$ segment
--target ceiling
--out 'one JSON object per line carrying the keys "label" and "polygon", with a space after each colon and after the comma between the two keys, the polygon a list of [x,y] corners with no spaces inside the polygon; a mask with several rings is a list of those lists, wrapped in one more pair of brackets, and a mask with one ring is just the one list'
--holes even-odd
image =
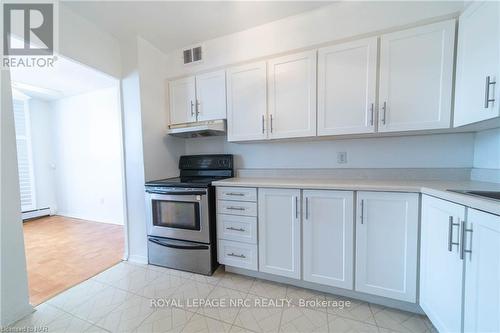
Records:
{"label": "ceiling", "polygon": [[45,67],[35,69],[31,68],[14,67],[10,69],[14,88],[31,97],[49,101],[93,91],[110,87],[117,84],[117,80],[91,68],[64,57],[58,56],[53,68]]}
{"label": "ceiling", "polygon": [[126,40],[138,35],[144,38],[166,53],[179,48],[243,30],[321,7],[333,3],[329,1],[168,1],[68,1],[63,4],[94,23],[103,30],[110,33],[120,40]]}

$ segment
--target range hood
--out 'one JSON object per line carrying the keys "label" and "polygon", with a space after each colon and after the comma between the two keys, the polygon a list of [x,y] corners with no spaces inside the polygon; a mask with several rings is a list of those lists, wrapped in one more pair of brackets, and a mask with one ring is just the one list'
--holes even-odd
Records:
{"label": "range hood", "polygon": [[168,134],[173,136],[185,138],[205,137],[210,136],[221,136],[226,134],[226,125],[225,120],[214,120],[208,121],[190,123],[178,125],[170,125],[169,127]]}

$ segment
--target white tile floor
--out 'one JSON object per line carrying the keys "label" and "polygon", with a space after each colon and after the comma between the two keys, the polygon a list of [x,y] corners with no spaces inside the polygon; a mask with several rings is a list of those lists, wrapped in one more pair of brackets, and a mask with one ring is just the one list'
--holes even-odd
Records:
{"label": "white tile floor", "polygon": [[[147,265],[139,265],[123,262],[102,273],[60,294],[37,307],[37,311],[13,325],[18,328],[38,326],[47,327],[49,333],[58,332],[76,333],[81,332],[181,332],[185,333],[204,332],[370,332],[430,333],[435,331],[426,317],[350,299],[351,305],[343,308],[335,307],[299,307],[298,299],[334,301],[347,301],[334,295],[320,293],[304,289],[228,273],[221,268],[210,277]],[[254,302],[258,301],[262,303],[284,298],[292,300],[289,306],[277,307],[256,307]],[[240,300],[247,303],[228,307],[216,307],[214,302],[221,301]],[[175,304],[162,307],[153,307],[150,299],[175,300]],[[209,299],[211,307],[186,303],[198,299]]]}

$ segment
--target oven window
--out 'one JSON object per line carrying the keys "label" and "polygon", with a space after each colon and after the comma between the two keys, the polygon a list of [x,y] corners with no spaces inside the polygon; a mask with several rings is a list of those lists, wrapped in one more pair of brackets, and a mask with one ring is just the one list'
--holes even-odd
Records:
{"label": "oven window", "polygon": [[199,203],[195,202],[167,201],[161,200],[152,200],[153,218],[153,226],[193,230],[200,230]]}

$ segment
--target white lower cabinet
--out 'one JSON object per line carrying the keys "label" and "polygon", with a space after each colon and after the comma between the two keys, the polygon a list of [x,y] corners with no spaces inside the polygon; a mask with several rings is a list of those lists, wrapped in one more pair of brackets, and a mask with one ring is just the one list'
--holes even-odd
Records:
{"label": "white lower cabinet", "polygon": [[418,237],[419,197],[417,193],[367,192],[357,192],[356,241],[356,273],[355,290],[371,294],[409,302],[416,302]]}
{"label": "white lower cabinet", "polygon": [[451,202],[428,196],[423,196],[422,203],[421,243],[420,264],[420,305],[437,329],[441,332],[460,332],[461,328],[462,304],[463,262],[460,258],[459,247],[461,223],[465,220],[465,207]]}
{"label": "white lower cabinet", "polygon": [[465,265],[464,332],[500,332],[500,216],[487,213],[472,209],[468,209],[467,220],[465,228],[463,248],[463,254]]}
{"label": "white lower cabinet", "polygon": [[308,190],[304,190],[302,203],[303,235],[303,280],[341,288],[353,289],[353,199],[354,195],[352,191]]}
{"label": "white lower cabinet", "polygon": [[301,255],[301,240],[299,208],[300,190],[296,189],[278,189],[258,188],[258,240],[259,262],[259,271],[263,272],[297,279],[301,279],[301,273],[300,261]]}
{"label": "white lower cabinet", "polygon": [[231,266],[243,268],[251,270],[257,270],[258,264],[257,246],[253,244],[250,244],[218,239],[218,259],[219,263]]}

